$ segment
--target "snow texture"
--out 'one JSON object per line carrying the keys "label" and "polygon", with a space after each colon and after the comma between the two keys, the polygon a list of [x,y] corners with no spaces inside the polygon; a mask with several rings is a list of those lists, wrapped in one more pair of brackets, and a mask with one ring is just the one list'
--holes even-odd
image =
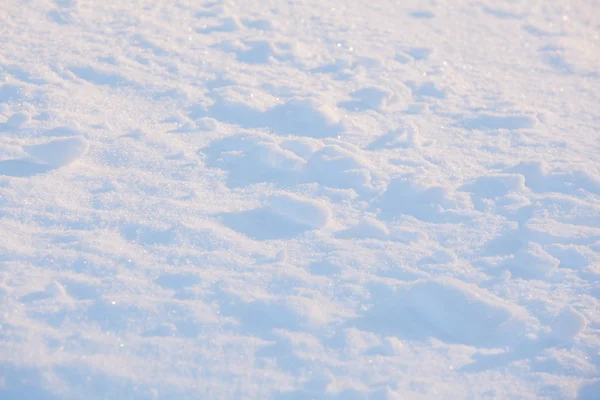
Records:
{"label": "snow texture", "polygon": [[0,348],[0,400],[159,399],[600,399],[600,2],[531,0],[450,2],[430,0],[332,1],[6,0],[0,8]]}

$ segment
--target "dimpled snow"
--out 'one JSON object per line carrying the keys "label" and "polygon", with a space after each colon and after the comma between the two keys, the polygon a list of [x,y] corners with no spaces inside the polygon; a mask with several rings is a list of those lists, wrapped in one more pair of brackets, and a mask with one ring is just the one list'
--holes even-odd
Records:
{"label": "dimpled snow", "polygon": [[180,0],[5,0],[0,15],[0,400],[393,399],[599,400],[600,391],[600,1],[523,0],[495,1],[380,0],[376,1]]}

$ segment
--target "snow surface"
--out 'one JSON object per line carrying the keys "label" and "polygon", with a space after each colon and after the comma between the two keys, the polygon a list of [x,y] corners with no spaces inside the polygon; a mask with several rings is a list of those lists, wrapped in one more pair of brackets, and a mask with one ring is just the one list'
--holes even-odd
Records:
{"label": "snow surface", "polygon": [[600,2],[543,0],[406,1],[146,0],[4,0],[0,14],[0,400],[31,399],[600,399]]}

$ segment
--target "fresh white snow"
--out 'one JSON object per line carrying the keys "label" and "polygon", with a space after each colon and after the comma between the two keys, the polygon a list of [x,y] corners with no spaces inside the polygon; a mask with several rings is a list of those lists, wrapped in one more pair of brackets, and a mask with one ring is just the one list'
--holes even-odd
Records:
{"label": "fresh white snow", "polygon": [[154,0],[4,0],[0,12],[0,400],[191,399],[600,399],[600,2],[544,0],[406,1]]}

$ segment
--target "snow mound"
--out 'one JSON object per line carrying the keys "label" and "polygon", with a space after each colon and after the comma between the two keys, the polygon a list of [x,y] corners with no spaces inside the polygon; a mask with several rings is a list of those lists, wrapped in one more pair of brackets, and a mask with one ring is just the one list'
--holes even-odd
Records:
{"label": "snow mound", "polygon": [[551,327],[552,329],[551,336],[556,339],[567,342],[572,340],[582,332],[587,326],[587,318],[572,307],[567,307],[559,313],[552,323]]}
{"label": "snow mound", "polygon": [[515,174],[494,174],[480,177],[470,183],[463,185],[460,190],[472,193],[474,195],[484,198],[492,198],[504,196],[511,192],[521,192],[525,190],[525,178],[523,175]]}
{"label": "snow mound", "polygon": [[361,239],[371,239],[388,240],[390,232],[386,224],[373,218],[365,217],[358,223],[336,234],[336,237],[344,239],[352,238]]}
{"label": "snow mound", "polygon": [[424,322],[435,328],[446,337],[454,339],[454,341],[469,344],[481,343],[495,346],[504,342],[504,338],[508,335],[515,337],[520,332],[524,332],[527,326],[527,322],[530,317],[527,311],[519,306],[508,302],[472,284],[466,283],[454,278],[440,278],[420,281],[411,286],[407,292],[407,302],[410,308],[419,313]]}
{"label": "snow mound", "polygon": [[29,114],[25,113],[15,113],[17,114],[14,114],[7,120],[6,124],[10,127],[15,129],[27,124],[31,123],[31,117]]}
{"label": "snow mound", "polygon": [[82,137],[73,137],[71,138],[54,140],[46,143],[26,146],[22,147],[26,153],[41,163],[57,168],[73,163],[87,153],[89,146],[88,141]]}
{"label": "snow mound", "polygon": [[552,256],[545,251],[539,243],[530,242],[526,247],[517,252],[512,260],[508,262],[508,268],[514,276],[524,278],[532,278],[532,279],[544,277],[554,271],[556,271],[560,263],[560,260]]}
{"label": "snow mound", "polygon": [[378,204],[385,217],[391,218],[403,215],[408,215],[426,222],[441,223],[464,219],[472,208],[468,195],[455,191],[452,187],[436,186],[429,186],[419,183],[408,177],[392,179]]}
{"label": "snow mound", "polygon": [[268,202],[268,208],[275,214],[285,219],[298,224],[308,226],[316,229],[324,227],[331,221],[332,215],[330,206],[326,202],[302,197],[289,193],[281,193],[271,197]]}
{"label": "snow mound", "polygon": [[387,289],[371,291],[374,304],[364,317],[364,328],[383,330],[388,334],[413,340],[421,340],[427,337],[434,337],[446,342],[485,347],[504,347],[524,339],[537,325],[535,319],[521,306],[508,302],[473,284],[464,282],[452,277],[442,277],[418,280],[404,286],[392,293]]}

